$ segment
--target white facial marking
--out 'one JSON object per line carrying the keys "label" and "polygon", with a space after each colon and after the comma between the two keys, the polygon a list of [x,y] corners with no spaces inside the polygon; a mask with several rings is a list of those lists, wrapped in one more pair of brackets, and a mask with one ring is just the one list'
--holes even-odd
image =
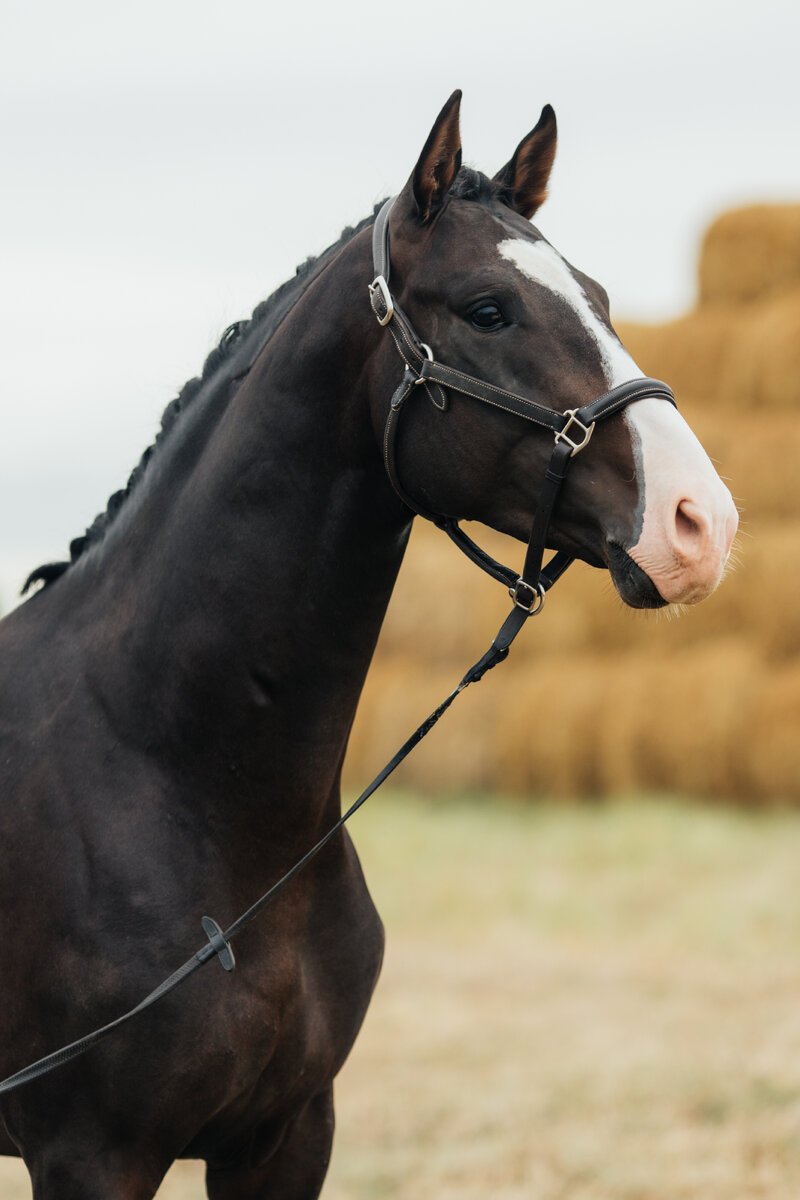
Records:
{"label": "white facial marking", "polygon": [[[632,559],[645,571],[666,601],[692,603],[707,596],[717,586],[728,557],[739,518],[730,495],[690,427],[674,407],[661,399],[647,398],[630,404],[623,413],[632,437],[643,504],[638,541],[626,548]],[[559,296],[568,304],[596,344],[608,390],[644,375],[625,349],[595,313],[589,299],[563,258],[545,240],[507,239],[497,245],[500,255],[515,265],[525,277]]]}
{"label": "white facial marking", "polygon": [[508,239],[499,243],[498,250],[502,257],[513,263],[527,278],[557,294],[569,305],[597,345],[608,389],[632,379],[642,377],[642,373],[622,345],[597,316],[582,288],[571,272],[566,262],[550,244],[543,240]]}

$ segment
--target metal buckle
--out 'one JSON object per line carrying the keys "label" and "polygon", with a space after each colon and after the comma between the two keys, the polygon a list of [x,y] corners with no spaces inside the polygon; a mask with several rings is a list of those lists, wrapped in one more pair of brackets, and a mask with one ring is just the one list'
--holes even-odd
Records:
{"label": "metal buckle", "polygon": [[372,306],[379,324],[383,326],[387,325],[393,316],[394,308],[392,297],[386,279],[382,275],[378,275],[368,287],[372,302],[376,292],[380,293],[386,307],[386,313],[382,318],[376,309],[374,301]]}
{"label": "metal buckle", "polygon": [[[433,362],[434,358],[431,348],[426,343],[420,342],[419,344],[420,348],[424,351],[428,361]],[[424,384],[428,382],[424,376],[420,375],[414,381],[415,385]]]}
{"label": "metal buckle", "polygon": [[[555,433],[555,441],[565,440],[571,448],[571,457],[584,448],[590,440],[595,427],[595,421],[587,427],[576,415],[577,409],[571,409],[564,412],[569,419],[563,429]],[[582,435],[582,439],[577,441],[570,437],[568,432],[573,426],[577,426],[577,431]]]}
{"label": "metal buckle", "polygon": [[[522,609],[530,615],[535,615],[540,612],[545,602],[546,592],[542,583],[538,583],[535,588],[519,577],[513,587],[509,589],[509,594],[513,601],[515,606]],[[520,588],[525,589],[529,597],[527,601],[520,595]]]}

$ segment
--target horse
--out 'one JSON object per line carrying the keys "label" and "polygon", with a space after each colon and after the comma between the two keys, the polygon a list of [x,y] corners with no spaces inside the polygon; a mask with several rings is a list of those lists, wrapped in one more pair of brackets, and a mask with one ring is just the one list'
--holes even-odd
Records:
{"label": "horse", "polygon": [[[5,1073],[115,1017],[149,991],[196,942],[203,913],[231,920],[338,820],[340,773],[353,717],[416,512],[475,520],[525,540],[549,466],[554,433],[499,401],[517,395],[552,422],[574,465],[551,510],[544,539],[554,550],[608,570],[625,604],[645,608],[702,600],[722,577],[738,519],[729,493],[677,409],[649,386],[613,332],[604,289],[569,264],[530,222],[545,196],[556,147],[556,121],[550,106],[493,179],[461,164],[458,91],[443,108],[386,220],[391,241],[393,292],[371,259],[376,209],[224,335],[202,371],[167,408],[155,443],[64,562],[45,564],[30,575],[33,594],[0,624],[0,722],[3,972],[0,1045]],[[351,840],[341,828],[264,914],[240,934],[235,973],[206,969],[91,1051],[1,1098],[0,1152],[25,1159],[36,1200],[148,1200],[178,1157],[205,1159],[209,1200],[311,1200],[322,1188],[334,1137],[333,1082],[357,1036],[379,974],[384,934]],[[577,417],[597,397],[626,385],[625,403],[595,427]],[[382,443],[399,389],[406,405],[388,464]],[[421,367],[388,310],[393,302],[419,336]],[[466,380],[486,379],[483,397]]]}

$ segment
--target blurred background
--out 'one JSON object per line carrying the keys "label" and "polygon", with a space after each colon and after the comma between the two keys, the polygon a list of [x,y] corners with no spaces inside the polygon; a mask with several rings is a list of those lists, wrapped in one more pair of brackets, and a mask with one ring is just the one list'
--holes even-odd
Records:
{"label": "blurred background", "polygon": [[[800,482],[800,160],[799,11],[794,0],[735,7],[721,2],[506,4],[236,4],[142,0],[135,6],[5,0],[0,18],[0,129],[4,180],[0,198],[0,611],[10,609],[29,570],[64,555],[152,442],[163,409],[231,323],[406,180],[441,103],[461,86],[464,160],[493,174],[551,102],[561,134],[549,198],[536,223],[567,258],[606,286],[619,332],[644,371],[668,380],[742,509],[736,569],[710,601],[673,619],[623,610],[603,574],[576,565],[516,643],[509,662],[469,693],[404,769],[401,792],[379,801],[354,832],[391,936],[384,981],[340,1088],[341,1129],[326,1197],[597,1198],[796,1196],[800,1185],[800,1051],[797,866],[800,783]],[[347,786],[363,784],[485,648],[509,602],[433,529],[416,529],[352,737]],[[201,1195],[196,1167],[176,1167],[163,1196]],[[13,1163],[3,1195],[30,1195]],[[483,533],[509,563],[523,550]]]}

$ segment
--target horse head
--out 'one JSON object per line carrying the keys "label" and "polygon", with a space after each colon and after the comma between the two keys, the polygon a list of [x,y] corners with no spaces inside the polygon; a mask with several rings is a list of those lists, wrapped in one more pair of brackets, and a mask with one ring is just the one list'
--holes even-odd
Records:
{"label": "horse head", "polygon": [[[645,378],[616,335],[610,320],[608,296],[599,284],[569,264],[530,221],[545,197],[556,148],[556,118],[549,105],[509,161],[492,179],[461,166],[458,91],[445,105],[389,218],[393,293],[429,356],[499,389],[563,415],[626,383]],[[738,525],[733,500],[688,424],[671,403],[647,394],[600,423],[576,458],[548,525],[548,546],[608,570],[620,596],[630,606],[655,608],[673,602],[694,603],[711,594],[721,579]],[[424,514],[474,519],[521,539],[528,536],[553,448],[553,434],[491,403],[477,403],[468,386],[460,391],[417,387],[394,452],[403,495]],[[385,381],[375,393],[373,420],[380,429],[386,422],[388,391]],[[384,372],[397,379],[398,360],[387,337],[381,360]],[[407,358],[400,336],[394,346]]]}

